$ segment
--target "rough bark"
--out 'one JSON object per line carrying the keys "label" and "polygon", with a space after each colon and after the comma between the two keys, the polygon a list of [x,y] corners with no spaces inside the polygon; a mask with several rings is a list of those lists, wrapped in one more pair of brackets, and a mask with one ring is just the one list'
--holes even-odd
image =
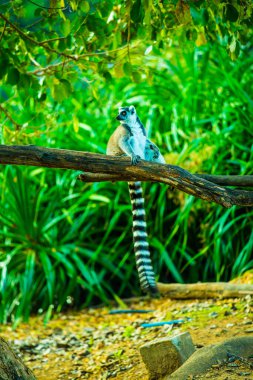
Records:
{"label": "rough bark", "polygon": [[[253,187],[253,175],[212,175],[195,173],[194,175],[197,177],[202,178],[219,185],[223,186],[246,187]],[[79,176],[79,179],[84,182],[91,182],[118,181],[122,181],[122,176],[119,174],[103,174],[99,173],[95,174],[93,173],[85,172]],[[133,177],[130,174],[127,178],[127,174],[124,176],[125,180],[131,181]],[[141,180],[144,181],[150,181],[152,180],[146,179]]]}
{"label": "rough bark", "polygon": [[[163,380],[184,380],[189,379],[206,372],[210,368],[214,365],[224,363],[228,360],[229,354],[247,360],[253,355],[253,337],[242,336],[228,339],[216,345],[209,345],[198,350],[178,369],[174,372],[163,378]],[[227,379],[231,378],[228,375]],[[217,374],[217,380],[218,378],[218,372]]]}
{"label": "rough bark", "polygon": [[131,165],[129,157],[116,157],[77,151],[44,148],[31,145],[25,146],[12,146],[0,145],[0,164],[26,165],[68,169],[79,170],[89,173],[96,173],[97,181],[100,181],[104,174],[108,180],[120,180],[127,181],[131,180],[150,181],[155,181],[165,183],[196,197],[228,207],[233,205],[244,206],[253,206],[253,192],[249,191],[227,189],[197,176],[193,175],[185,170],[177,166],[160,164],[143,161],[136,166]]}
{"label": "rough bark", "polygon": [[36,379],[32,372],[21,360],[14,352],[7,342],[2,338],[0,336],[0,379],[3,380],[36,380]]}
{"label": "rough bark", "polygon": [[253,187],[253,175],[219,175],[199,174],[194,174],[199,177],[207,180],[214,183],[218,184],[222,186],[226,186],[247,187]]}
{"label": "rough bark", "polygon": [[247,284],[237,284],[221,282],[217,282],[215,283],[206,283],[184,284],[167,284],[159,283],[157,284],[160,294],[169,298],[174,299],[186,299],[221,298],[239,298],[244,297],[247,295],[253,295],[253,285]]}

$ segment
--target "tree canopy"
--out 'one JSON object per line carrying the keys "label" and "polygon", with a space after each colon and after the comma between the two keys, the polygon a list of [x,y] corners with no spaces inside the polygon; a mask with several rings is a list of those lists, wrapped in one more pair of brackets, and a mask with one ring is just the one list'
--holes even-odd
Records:
{"label": "tree canopy", "polygon": [[[179,47],[184,43],[200,45],[218,43],[225,48],[231,59],[236,59],[247,44],[252,34],[253,6],[251,1],[221,1],[211,0],[207,2],[202,0],[187,1],[179,0],[170,1],[132,0],[119,1],[39,0],[1,1],[0,26],[1,60],[0,65],[1,93],[0,91],[1,110],[10,122],[6,123],[12,128],[18,129],[32,123],[36,126],[47,123],[47,112],[46,101],[48,97],[58,103],[68,98],[73,92],[84,91],[91,81],[95,81],[98,76],[105,81],[126,76],[132,81],[138,83],[152,78],[154,67],[146,63],[164,53],[170,58],[170,45],[175,44]],[[21,112],[17,112],[17,103],[25,105]],[[94,89],[94,97],[98,96]]]}

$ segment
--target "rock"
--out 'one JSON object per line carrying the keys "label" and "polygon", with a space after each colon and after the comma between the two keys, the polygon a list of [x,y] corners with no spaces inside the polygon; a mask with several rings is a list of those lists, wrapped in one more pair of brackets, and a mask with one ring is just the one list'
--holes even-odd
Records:
{"label": "rock", "polygon": [[0,338],[0,380],[36,380],[35,376],[33,375],[31,370],[23,364],[20,358],[16,355],[8,344],[4,339]]}
{"label": "rock", "polygon": [[175,336],[171,338],[163,338],[155,340],[144,345],[140,347],[140,351],[142,358],[149,373],[149,379],[159,379],[173,372],[183,364],[192,354],[195,350],[190,334],[186,332]]}
{"label": "rock", "polygon": [[228,359],[229,354],[242,357],[247,358],[253,355],[253,337],[244,336],[228,339],[223,342],[216,345],[209,345],[198,350],[178,369],[172,374],[168,374],[163,380],[185,380],[189,378],[189,375],[193,377],[201,374],[205,372],[214,365],[224,362]]}
{"label": "rock", "polygon": [[246,331],[245,329],[245,333],[253,333],[253,329],[247,329]]}

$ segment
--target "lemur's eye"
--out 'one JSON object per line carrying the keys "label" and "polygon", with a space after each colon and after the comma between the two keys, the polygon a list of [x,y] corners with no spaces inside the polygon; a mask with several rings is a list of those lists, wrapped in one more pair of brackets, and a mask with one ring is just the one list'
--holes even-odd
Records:
{"label": "lemur's eye", "polygon": [[122,115],[125,116],[126,116],[126,111],[121,112]]}

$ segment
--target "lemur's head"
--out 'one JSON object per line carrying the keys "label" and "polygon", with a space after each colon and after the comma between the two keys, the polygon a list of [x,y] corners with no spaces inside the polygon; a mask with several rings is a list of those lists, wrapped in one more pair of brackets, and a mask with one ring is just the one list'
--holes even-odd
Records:
{"label": "lemur's head", "polygon": [[132,105],[128,107],[120,107],[119,109],[119,113],[116,119],[123,123],[128,123],[135,122],[137,117],[136,111],[134,106]]}

